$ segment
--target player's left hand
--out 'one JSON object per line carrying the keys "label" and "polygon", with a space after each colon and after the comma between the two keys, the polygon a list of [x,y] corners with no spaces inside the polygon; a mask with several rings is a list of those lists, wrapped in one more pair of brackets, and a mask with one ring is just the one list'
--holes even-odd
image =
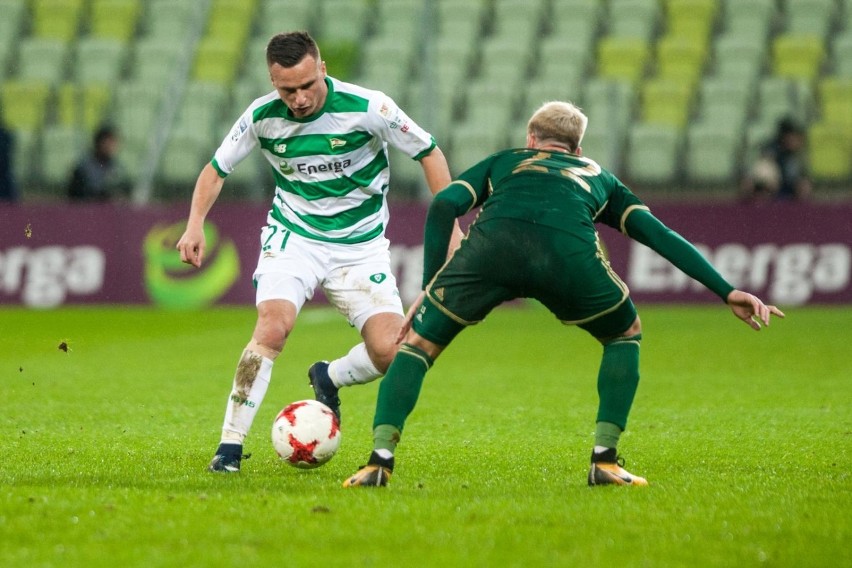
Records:
{"label": "player's left hand", "polygon": [[761,328],[761,324],[769,326],[771,314],[782,318],[786,315],[774,305],[766,305],[757,297],[749,293],[738,290],[734,290],[727,296],[727,302],[735,316],[743,321],[758,332]]}
{"label": "player's left hand", "polygon": [[396,343],[399,344],[406,336],[411,328],[413,319],[425,297],[425,291],[421,291],[419,295],[411,305],[408,310],[398,335],[396,339]]}

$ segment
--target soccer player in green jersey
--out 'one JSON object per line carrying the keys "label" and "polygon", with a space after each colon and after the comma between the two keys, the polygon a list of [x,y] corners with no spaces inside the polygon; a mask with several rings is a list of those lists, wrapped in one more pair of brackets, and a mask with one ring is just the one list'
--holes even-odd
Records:
{"label": "soccer player in green jersey", "polygon": [[398,347],[397,336],[405,317],[390,264],[389,243],[384,234],[388,219],[389,143],[420,163],[429,189],[435,194],[451,181],[447,163],[434,138],[415,123],[387,95],[329,77],[315,41],[305,31],[275,35],[268,43],[266,56],[273,91],[252,102],[199,175],[194,191],[186,230],[177,245],[182,261],[200,268],[205,253],[204,221],[220,192],[227,175],[257,147],[272,167],[276,183],[275,196],[260,238],[260,257],[254,274],[258,318],[251,338],[239,360],[227,404],[220,443],[208,470],[219,472],[239,472],[244,442],[267,389],[275,359],[279,356],[302,308],[318,287],[360,333],[363,341],[338,360],[314,363],[308,374],[318,400],[329,405],[339,418],[339,387],[372,381],[385,372]]}
{"label": "soccer player in green jersey", "polygon": [[[595,223],[607,224],[659,253],[680,269],[709,288],[728,304],[735,315],[756,330],[769,323],[771,314],[783,317],[783,312],[730,285],[689,242],[660,222],[626,186],[592,160],[581,156],[580,143],[587,125],[587,117],[571,103],[549,102],[536,111],[528,122],[526,148],[501,151],[472,166],[435,197],[427,215],[424,249],[423,293],[409,311],[400,339],[406,337],[380,386],[374,420],[374,448],[367,465],[344,482],[344,486],[386,486],[394,467],[394,453],[406,420],[416,403],[425,375],[435,360],[463,328],[481,321],[493,308],[508,300],[525,297],[538,299],[564,324],[576,325],[594,336],[604,347],[597,381],[599,404],[588,484],[646,485],[648,481],[625,470],[616,449],[627,420],[639,380],[640,321],[626,285],[612,269],[601,249]],[[453,257],[446,262],[445,253],[454,220],[479,205],[482,209]]]}

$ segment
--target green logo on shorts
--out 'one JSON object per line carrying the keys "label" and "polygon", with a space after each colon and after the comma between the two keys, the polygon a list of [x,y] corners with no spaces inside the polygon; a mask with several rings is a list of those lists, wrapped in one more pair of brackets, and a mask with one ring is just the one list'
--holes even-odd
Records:
{"label": "green logo on shorts", "polygon": [[370,276],[369,279],[375,283],[378,284],[382,283],[387,277],[384,273],[378,273]]}

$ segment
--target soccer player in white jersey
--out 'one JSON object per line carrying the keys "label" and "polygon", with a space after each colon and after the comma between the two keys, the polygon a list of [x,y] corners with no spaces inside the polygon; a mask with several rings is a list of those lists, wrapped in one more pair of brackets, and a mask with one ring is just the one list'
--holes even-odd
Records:
{"label": "soccer player in white jersey", "polygon": [[[420,162],[428,186],[434,195],[451,181],[447,163],[433,137],[414,122],[387,95],[328,77],[316,43],[305,31],[274,35],[267,45],[267,65],[274,90],[251,103],[199,175],[194,190],[186,231],[177,244],[182,261],[200,268],[205,253],[204,220],[220,192],[227,175],[257,147],[273,168],[276,182],[275,197],[260,237],[260,255],[254,275],[258,316],[255,329],[238,362],[226,408],[221,441],[208,469],[217,472],[239,472],[245,439],[266,392],[275,359],[279,356],[305,302],[321,287],[328,298],[360,333],[363,341],[338,360],[314,363],[308,374],[317,399],[329,405],[339,417],[339,387],[373,381],[385,372],[398,348],[396,337],[403,321],[402,303],[390,267],[389,243],[384,234],[388,216],[386,197],[389,185],[388,143]],[[457,229],[453,249],[462,236]]]}

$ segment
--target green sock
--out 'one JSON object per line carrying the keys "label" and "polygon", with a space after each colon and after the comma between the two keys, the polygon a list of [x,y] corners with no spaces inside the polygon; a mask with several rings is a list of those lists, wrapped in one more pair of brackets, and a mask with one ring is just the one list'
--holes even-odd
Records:
{"label": "green sock", "polygon": [[620,427],[614,424],[607,422],[597,422],[595,432],[595,446],[600,446],[608,448],[616,448],[622,431]]}
{"label": "green sock", "polygon": [[374,449],[386,449],[393,453],[400,439],[401,433],[397,427],[386,424],[380,424],[374,428],[373,435],[374,445]]}
{"label": "green sock", "polygon": [[627,420],[639,382],[639,347],[641,335],[619,338],[605,345],[599,371],[598,380],[599,407],[597,417],[597,422],[609,423],[616,426],[622,430],[626,427]]}
{"label": "green sock", "polygon": [[374,433],[375,448],[394,450],[407,418],[416,405],[425,375],[434,361],[425,353],[416,347],[403,343],[380,384],[373,427]]}

